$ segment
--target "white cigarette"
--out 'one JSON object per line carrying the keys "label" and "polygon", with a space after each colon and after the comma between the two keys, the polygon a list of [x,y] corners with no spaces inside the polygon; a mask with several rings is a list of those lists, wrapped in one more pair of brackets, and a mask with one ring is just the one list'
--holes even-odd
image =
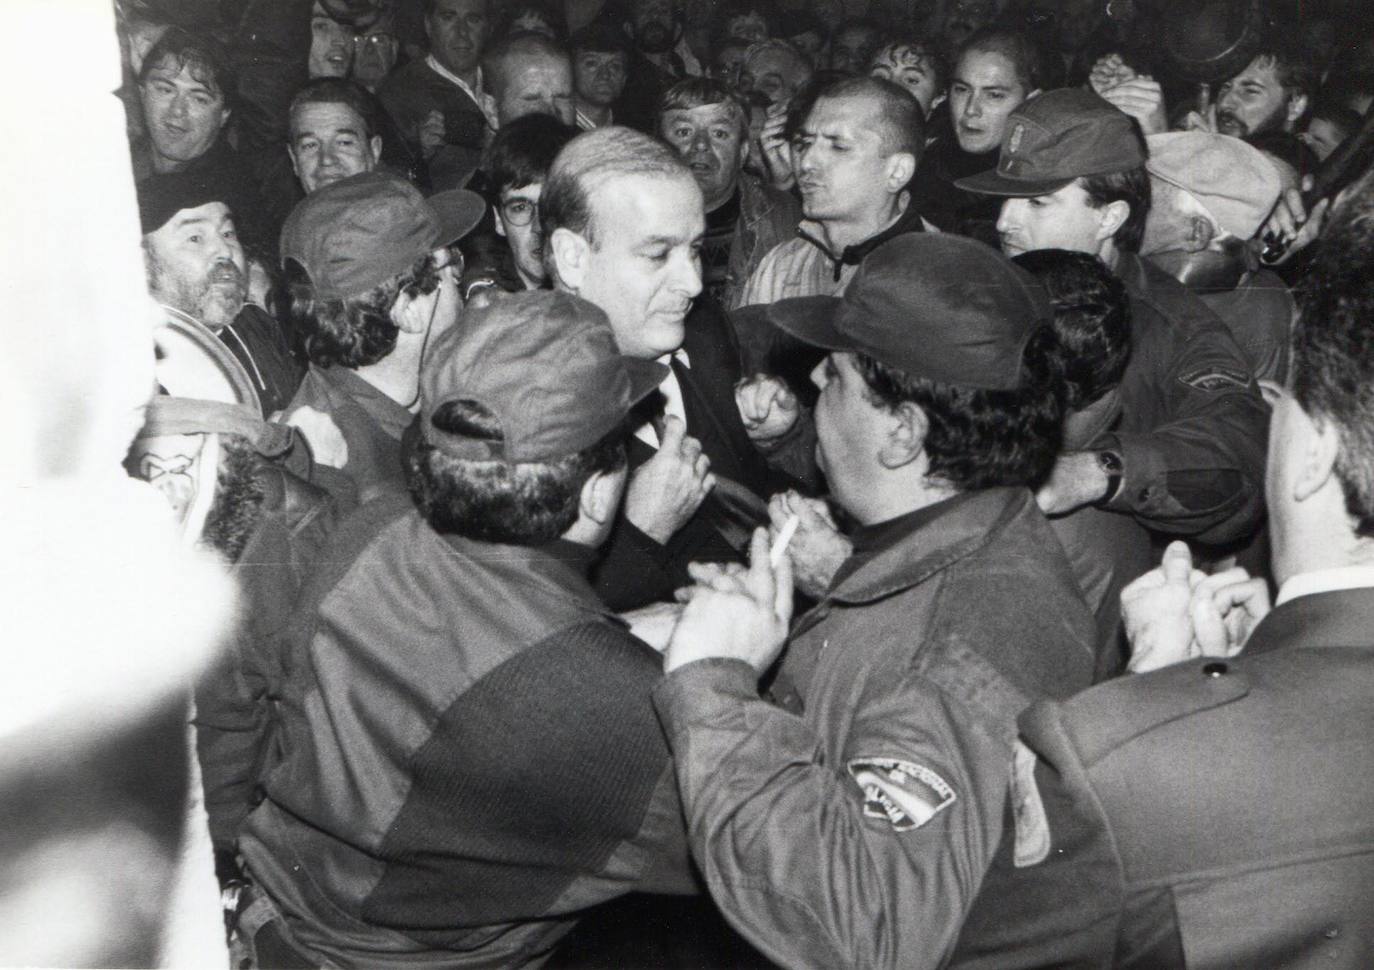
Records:
{"label": "white cigarette", "polygon": [[787,548],[799,525],[799,515],[791,514],[782,527],[772,545],[769,554],[770,564],[773,569],[777,569],[786,553]]}

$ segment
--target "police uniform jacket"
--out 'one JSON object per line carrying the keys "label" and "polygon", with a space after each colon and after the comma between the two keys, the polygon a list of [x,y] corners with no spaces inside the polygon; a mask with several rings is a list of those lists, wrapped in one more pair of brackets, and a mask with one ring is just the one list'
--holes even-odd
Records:
{"label": "police uniform jacket", "polygon": [[655,703],[672,747],[695,857],[725,918],[770,959],[785,967],[923,968],[941,965],[999,840],[1017,714],[1035,698],[1065,696],[1090,682],[1094,625],[1053,535],[1026,489],[997,488],[958,496],[912,514],[900,536],[860,560],[847,562],[820,603],[798,621],[771,692],[776,705],[759,698],[753,668],[734,660],[702,660],[672,671],[655,690]]}
{"label": "police uniform jacket", "polygon": [[1100,440],[1096,447],[1113,447],[1123,457],[1124,475],[1117,491],[1104,507],[1133,514],[1145,527],[1164,533],[1194,537],[1205,543],[1223,543],[1245,538],[1258,526],[1262,512],[1262,490],[1268,414],[1245,358],[1224,323],[1167,273],[1131,254],[1121,254],[1116,270],[1128,293],[1132,318],[1132,353],[1121,383],[1122,420],[1115,432]]}
{"label": "police uniform jacket", "polygon": [[1323,968],[1353,970],[1374,966],[1374,629],[1374,588],[1302,595],[1278,607],[1256,628],[1240,657],[1229,660],[1198,660],[1099,686],[1065,703],[1043,703],[1024,714],[1012,804],[1014,818],[960,940],[955,966],[996,968],[1051,967]]}

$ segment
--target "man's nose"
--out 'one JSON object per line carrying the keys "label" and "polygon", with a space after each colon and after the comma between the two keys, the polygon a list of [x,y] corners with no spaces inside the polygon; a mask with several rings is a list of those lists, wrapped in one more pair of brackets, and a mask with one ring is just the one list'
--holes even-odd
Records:
{"label": "man's nose", "polygon": [[189,100],[185,95],[177,94],[172,100],[169,110],[170,114],[178,118],[183,118],[187,116],[189,112]]}
{"label": "man's nose", "polygon": [[709,134],[705,131],[698,131],[694,132],[690,140],[690,147],[693,152],[709,151],[710,145]]}
{"label": "man's nose", "polygon": [[996,224],[996,230],[1000,233],[1009,232],[1016,224],[1019,207],[1022,203],[1020,199],[1008,198],[1003,203]]}
{"label": "man's nose", "polygon": [[971,96],[966,103],[962,116],[966,118],[977,118],[982,116],[982,104],[980,99],[976,96]]}
{"label": "man's nose", "polygon": [[817,389],[823,391],[827,383],[826,372],[826,363],[829,358],[823,358],[813,369],[810,374],[810,379]]}
{"label": "man's nose", "polygon": [[702,279],[699,258],[690,255],[676,261],[677,269],[672,282],[674,291],[690,298],[695,298],[702,291]]}

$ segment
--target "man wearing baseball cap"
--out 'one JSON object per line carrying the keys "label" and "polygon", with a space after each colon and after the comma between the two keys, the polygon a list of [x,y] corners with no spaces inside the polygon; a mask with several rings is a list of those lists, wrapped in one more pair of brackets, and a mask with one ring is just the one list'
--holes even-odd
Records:
{"label": "man wearing baseball cap", "polygon": [[485,207],[479,196],[462,188],[438,193],[428,199],[400,177],[377,171],[361,173],[319,188],[298,204],[283,227],[281,249],[294,322],[310,362],[309,370],[286,410],[286,420],[302,429],[318,460],[341,470],[354,482],[363,500],[380,487],[403,485],[399,441],[419,404],[420,360],[426,346],[456,322],[461,306],[456,282],[462,266],[453,267],[450,246],[477,225]]}
{"label": "man wearing baseball cap", "polygon": [[1046,514],[1060,514],[1091,504],[1131,514],[1150,529],[1219,545],[1247,539],[1261,517],[1266,412],[1249,367],[1224,324],[1179,282],[1137,255],[1151,199],[1144,141],[1134,121],[1097,95],[1082,89],[1057,89],[1029,99],[1009,117],[996,169],[958,181],[960,188],[1005,198],[997,225],[1003,251],[1011,256],[1033,249],[1064,249],[1097,255],[1124,283],[1131,301],[1133,351],[1121,388],[1122,416],[1118,426],[1087,449],[1063,453],[1038,497]]}
{"label": "man wearing baseball cap", "polygon": [[239,936],[257,946],[258,966],[523,966],[541,961],[585,909],[635,889],[668,894],[694,891],[685,832],[667,748],[653,714],[650,691],[661,675],[661,658],[610,614],[585,579],[593,556],[610,531],[627,477],[623,424],[632,407],[662,382],[664,366],[620,355],[604,312],[569,294],[535,290],[493,301],[435,340],[421,376],[417,444],[408,461],[409,496],[384,494],[341,525],[301,612],[312,621],[299,643],[282,710],[282,757],[265,777],[266,799],[247,824],[240,846],[256,885],[243,904]]}
{"label": "man wearing baseball cap", "polygon": [[[941,965],[1001,835],[1016,717],[1033,698],[1064,697],[1089,683],[1093,664],[1093,624],[1065,557],[1031,494],[1055,462],[1062,409],[1048,301],[1036,280],[982,243],[950,235],[908,234],[877,247],[862,263],[843,296],[780,300],[767,311],[776,326],[831,353],[816,369],[818,457],[836,503],[858,523],[853,550],[816,606],[787,633],[791,607],[791,568],[771,565],[765,536],[756,534],[749,571],[694,566],[697,581],[665,655],[666,676],[653,697],[674,757],[695,858],[727,919],[771,960],[788,967],[922,968]],[[788,649],[764,701],[757,684],[786,641]]]}
{"label": "man wearing baseball cap", "polygon": [[1162,133],[1148,137],[1152,204],[1145,224],[1140,253],[1191,290],[1226,323],[1256,377],[1282,382],[1286,371],[1289,335],[1297,307],[1287,286],[1275,273],[1260,266],[1246,244],[1258,231],[1279,199],[1283,182],[1277,169],[1265,154],[1237,137],[1200,131]]}

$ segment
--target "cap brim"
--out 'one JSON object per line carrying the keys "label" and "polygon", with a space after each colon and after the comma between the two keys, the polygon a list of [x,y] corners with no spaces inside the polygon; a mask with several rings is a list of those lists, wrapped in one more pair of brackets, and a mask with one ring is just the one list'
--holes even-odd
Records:
{"label": "cap brim", "polygon": [[855,350],[856,346],[852,340],[839,332],[835,324],[836,315],[842,301],[839,297],[825,296],[783,298],[767,307],[765,316],[770,323],[807,344],[827,350],[838,351]]}
{"label": "cap brim", "polygon": [[466,189],[454,189],[437,193],[426,199],[437,216],[440,226],[439,236],[435,241],[435,247],[448,246],[462,238],[480,222],[485,212],[485,203],[479,195]]}
{"label": "cap brim", "polygon": [[954,183],[957,188],[978,194],[1008,197],[1034,197],[1051,194],[1074,182],[1075,178],[1068,178],[1037,180],[1015,180],[1003,176],[994,169],[958,180]]}
{"label": "cap brim", "polygon": [[627,357],[622,357],[626,372],[630,380],[630,406],[635,405],[660,386],[669,373],[668,367],[659,362]]}

